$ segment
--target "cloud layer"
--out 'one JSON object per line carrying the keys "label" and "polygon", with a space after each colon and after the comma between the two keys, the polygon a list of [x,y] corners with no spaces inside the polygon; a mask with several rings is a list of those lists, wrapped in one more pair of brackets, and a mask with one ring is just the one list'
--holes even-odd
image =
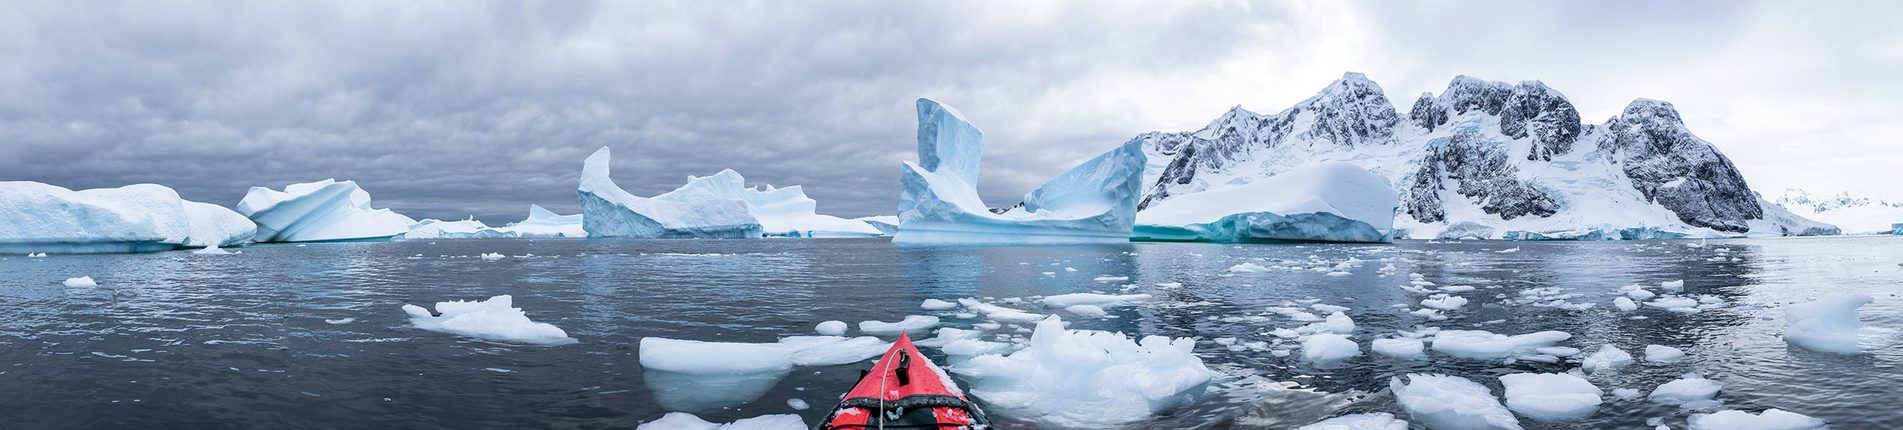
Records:
{"label": "cloud layer", "polygon": [[41,181],[79,189],[149,181],[173,186],[188,198],[233,205],[247,188],[331,178],[358,180],[384,205],[417,217],[456,218],[473,215],[495,224],[521,218],[530,202],[571,213],[580,160],[600,145],[616,148],[616,180],[639,196],[663,192],[694,176],[733,167],[758,184],[804,185],[825,212],[853,216],[892,213],[897,203],[897,163],[915,157],[912,99],[928,96],[958,107],[989,134],[981,193],[994,204],[1008,204],[1045,178],[1144,131],[1195,129],[1233,104],[1274,112],[1312,94],[1346,70],[1364,71],[1403,103],[1422,91],[1438,91],[1455,73],[1509,81],[1540,79],[1569,95],[1595,123],[1638,96],[1673,101],[1699,135],[1720,145],[1762,192],[1785,186],[1878,192],[1881,184],[1903,183],[1895,118],[1903,105],[1903,36],[1882,18],[1903,15],[1895,3],[1808,5],[1773,3],[1314,3],[700,2],[80,2],[25,2],[0,10],[0,114],[0,179]]}

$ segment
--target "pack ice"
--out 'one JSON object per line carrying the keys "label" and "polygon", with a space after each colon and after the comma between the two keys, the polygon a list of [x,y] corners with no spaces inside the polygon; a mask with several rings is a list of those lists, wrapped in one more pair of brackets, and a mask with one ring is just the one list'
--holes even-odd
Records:
{"label": "pack ice", "polygon": [[249,219],[221,206],[184,200],[171,188],[153,184],[138,184],[121,187],[75,191],[38,182],[10,181],[0,183],[0,253],[96,253],[161,251],[187,247],[236,246],[250,241],[257,228]]}
{"label": "pack ice", "polygon": [[984,134],[956,111],[930,99],[917,99],[919,162],[903,162],[901,176],[900,228],[893,241],[903,243],[1023,243],[1027,244],[1127,242],[1135,219],[1145,160],[1139,141],[1133,141],[1085,162],[1038,187],[1024,197],[1021,206],[1002,213],[992,213],[976,191]]}
{"label": "pack ice", "polygon": [[1345,162],[1324,162],[1298,168],[1246,184],[1181,195],[1152,205],[1138,213],[1133,235],[1135,239],[1227,242],[1276,241],[1358,242],[1386,242],[1392,230],[1399,195],[1385,178]]}
{"label": "pack ice", "polygon": [[799,186],[776,188],[771,186],[747,187],[743,176],[730,169],[705,177],[691,177],[681,188],[650,198],[635,197],[616,186],[608,176],[610,149],[603,147],[587,159],[578,193],[583,209],[583,227],[590,237],[687,238],[751,238],[765,236],[812,237],[875,237],[881,234],[878,228],[863,222],[816,213],[816,202],[805,195]]}
{"label": "pack ice", "polygon": [[372,209],[370,195],[353,181],[326,180],[288,185],[282,192],[263,187],[252,187],[236,208],[238,213],[245,215],[257,224],[256,242],[296,242],[389,239],[408,232],[417,221],[386,209]]}
{"label": "pack ice", "polygon": [[1000,411],[1062,428],[1102,428],[1144,419],[1156,412],[1180,404],[1190,391],[1209,381],[1215,374],[1193,353],[1194,339],[1148,336],[1136,342],[1120,333],[1086,330],[1067,330],[1059,317],[1052,316],[1038,322],[1027,347],[1009,354],[981,354],[951,368],[951,372],[970,378],[970,392]]}

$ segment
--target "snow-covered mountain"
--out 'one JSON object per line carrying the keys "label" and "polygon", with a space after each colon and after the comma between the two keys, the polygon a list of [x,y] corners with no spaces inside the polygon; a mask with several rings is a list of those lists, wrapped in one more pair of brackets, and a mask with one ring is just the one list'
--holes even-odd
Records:
{"label": "snow-covered mountain", "polygon": [[1535,80],[1514,84],[1458,76],[1440,95],[1422,94],[1403,117],[1377,84],[1358,73],[1348,73],[1311,98],[1276,114],[1261,114],[1235,107],[1199,131],[1171,133],[1153,132],[1140,135],[1148,160],[1142,209],[1184,194],[1245,184],[1304,165],[1328,161],[1348,162],[1388,178],[1402,193],[1395,227],[1416,238],[1434,238],[1454,224],[1475,223],[1493,228],[1492,238],[1525,231],[1551,237],[1587,236],[1666,237],[1690,236],[1834,234],[1837,228],[1782,211],[1753,192],[1732,163],[1710,143],[1691,134],[1669,102],[1636,99],[1619,115],[1600,125],[1582,124],[1577,109],[1560,93]]}
{"label": "snow-covered mountain", "polygon": [[1896,224],[1903,224],[1903,201],[1891,201],[1845,192],[1829,196],[1822,196],[1794,188],[1786,190],[1775,202],[1796,214],[1841,226],[1846,233],[1894,232]]}

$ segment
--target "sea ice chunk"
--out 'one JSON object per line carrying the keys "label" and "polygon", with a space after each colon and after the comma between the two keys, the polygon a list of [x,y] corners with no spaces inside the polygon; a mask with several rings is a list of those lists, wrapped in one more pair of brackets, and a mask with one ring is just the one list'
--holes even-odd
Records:
{"label": "sea ice chunk", "polygon": [[940,318],[933,316],[912,315],[904,318],[900,321],[891,323],[876,321],[861,321],[858,326],[861,332],[878,335],[892,335],[907,331],[919,332],[935,326],[940,322]]}
{"label": "sea ice chunk", "polygon": [[1687,374],[1680,378],[1661,385],[1653,390],[1647,397],[1652,401],[1667,404],[1684,404],[1712,400],[1721,389],[1720,384],[1695,374]]}
{"label": "sea ice chunk", "polygon": [[1748,412],[1733,410],[1724,410],[1709,414],[1692,414],[1687,421],[1691,430],[1808,430],[1825,428],[1826,422],[1820,419],[1772,408],[1755,415]]}
{"label": "sea ice chunk", "polygon": [[1404,383],[1402,377],[1391,377],[1390,388],[1400,405],[1417,422],[1431,429],[1440,430],[1484,430],[1488,429],[1515,430],[1523,429],[1518,421],[1507,408],[1502,405],[1485,386],[1464,378],[1446,375],[1413,373],[1406,375],[1408,382]]}
{"label": "sea ice chunk", "polygon": [[644,382],[655,395],[657,403],[670,410],[700,410],[737,405],[758,399],[788,374],[794,366],[821,366],[854,363],[875,357],[887,350],[891,344],[869,336],[850,338],[834,336],[790,336],[773,343],[710,342],[649,337],[639,341],[639,360],[644,370]]}
{"label": "sea ice chunk", "polygon": [[1034,322],[1045,318],[1045,316],[1006,307],[984,303],[973,299],[957,299],[959,303],[967,308],[984,315],[987,319],[1005,322]]}
{"label": "sea ice chunk", "polygon": [[682,238],[759,238],[764,231],[742,200],[708,190],[721,187],[715,182],[729,182],[737,179],[737,173],[730,176],[719,174],[706,178],[690,177],[689,182],[679,189],[650,198],[637,197],[620,188],[610,177],[610,149],[603,147],[586,159],[577,192],[583,211],[583,226],[589,237]]}
{"label": "sea ice chunk", "polygon": [[531,204],[528,218],[496,229],[508,233],[512,233],[514,237],[531,238],[576,238],[587,237],[584,218],[584,214],[563,215],[557,214],[538,205]]}
{"label": "sea ice chunk", "polygon": [[1645,348],[1645,361],[1649,363],[1674,363],[1679,361],[1686,357],[1686,353],[1680,349],[1672,347],[1659,345],[1647,345]]}
{"label": "sea ice chunk", "polygon": [[95,287],[98,285],[92,277],[88,276],[81,276],[83,277],[70,278],[63,281],[61,285],[68,287]]}
{"label": "sea ice chunk", "polygon": [[1579,419],[1593,414],[1602,402],[1603,391],[1585,379],[1570,374],[1558,373],[1519,373],[1500,376],[1500,380],[1504,386],[1507,407],[1515,412],[1538,421],[1551,422],[1561,422]]}
{"label": "sea ice chunk", "polygon": [[1554,331],[1544,331],[1527,334],[1509,336],[1478,330],[1442,330],[1436,334],[1431,344],[1433,350],[1462,358],[1479,359],[1505,358],[1525,354],[1540,348],[1552,346],[1571,337],[1569,333]]}
{"label": "sea ice chunk", "polygon": [[980,158],[984,145],[984,134],[953,109],[922,97],[917,101],[919,162],[903,162],[901,176],[900,228],[893,241],[903,243],[1127,243],[1135,216],[1146,162],[1140,140],[1133,140],[1064,173],[1026,194],[1021,207],[1001,214],[991,212],[976,191]]}
{"label": "sea ice chunk", "polygon": [[1416,359],[1425,358],[1424,344],[1421,340],[1408,338],[1396,338],[1394,339],[1376,339],[1372,341],[1371,349],[1377,354],[1395,358]]}
{"label": "sea ice chunk", "polygon": [[421,329],[510,343],[541,345],[556,345],[576,342],[561,329],[551,324],[534,322],[519,308],[513,307],[511,295],[498,295],[482,301],[462,301],[436,302],[434,315],[428,310],[419,306],[406,304],[402,309],[409,315],[412,325]]}
{"label": "sea ice chunk", "polygon": [[1614,299],[1614,303],[1616,308],[1622,311],[1636,311],[1640,306],[1631,299],[1627,297],[1622,296]]}
{"label": "sea ice chunk", "polygon": [[1297,428],[1296,430],[1408,430],[1408,422],[1394,418],[1393,414],[1382,412],[1380,413],[1370,413],[1354,414],[1335,417]]}
{"label": "sea ice chunk", "polygon": [[952,302],[936,299],[925,299],[920,306],[922,309],[929,310],[947,310],[957,307],[957,304]]}
{"label": "sea ice chunk", "polygon": [[635,430],[804,430],[808,428],[800,416],[793,414],[768,415],[744,419],[724,424],[708,422],[692,414],[683,412],[669,412],[659,419],[639,425]]}
{"label": "sea ice chunk", "polygon": [[1206,383],[1215,375],[1193,352],[1194,339],[1148,336],[1137,342],[1119,333],[1064,329],[1062,320],[1055,316],[1039,321],[1027,347],[1007,355],[980,355],[950,369],[970,379],[970,392],[1001,412],[1058,427],[1099,428],[1145,419],[1157,410],[1178,404],[1190,391]]}
{"label": "sea ice chunk", "polygon": [[1399,195],[1385,178],[1345,162],[1323,162],[1300,167],[1246,184],[1175,196],[1138,212],[1132,238],[1154,240],[1187,240],[1221,242],[1277,241],[1387,242],[1392,231]]}
{"label": "sea ice chunk", "polygon": [[326,180],[288,185],[282,192],[263,187],[252,187],[236,208],[238,213],[245,215],[257,224],[256,242],[295,242],[388,239],[407,232],[416,221],[388,210],[371,208],[371,196],[354,182]]}
{"label": "sea ice chunk", "polygon": [[1634,363],[1633,357],[1628,353],[1612,345],[1604,345],[1598,350],[1584,358],[1581,363],[1582,370],[1588,373],[1596,373],[1602,371],[1611,371]]}
{"label": "sea ice chunk", "polygon": [[1340,335],[1331,333],[1318,333],[1310,336],[1302,342],[1302,359],[1309,362],[1322,363],[1336,362],[1357,356],[1361,354],[1358,344],[1354,341]]}
{"label": "sea ice chunk", "polygon": [[1108,306],[1148,300],[1153,297],[1148,294],[1113,295],[1087,293],[1073,293],[1045,297],[1041,301],[1045,306],[1054,307],[1067,307],[1077,305],[1089,305]]}
{"label": "sea ice chunk", "polygon": [[1859,339],[1876,335],[1876,331],[1864,327],[1858,317],[1858,308],[1875,301],[1871,296],[1858,293],[1840,293],[1827,296],[1814,301],[1789,305],[1786,309],[1786,325],[1783,332],[1783,339],[1790,344],[1814,351],[1844,354],[1855,354],[1863,350],[1859,345]]}
{"label": "sea ice chunk", "polygon": [[406,239],[453,239],[476,238],[501,238],[516,237],[513,232],[496,229],[474,219],[455,221],[446,221],[431,219],[424,219],[412,225],[402,237]]}
{"label": "sea ice chunk", "polygon": [[848,326],[844,321],[830,320],[819,323],[815,327],[815,332],[822,335],[835,336],[843,335],[848,330]]}

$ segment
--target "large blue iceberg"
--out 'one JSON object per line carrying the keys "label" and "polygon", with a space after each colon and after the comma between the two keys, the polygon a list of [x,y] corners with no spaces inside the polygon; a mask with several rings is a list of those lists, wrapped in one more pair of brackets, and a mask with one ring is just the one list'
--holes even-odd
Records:
{"label": "large blue iceberg", "polygon": [[769,236],[794,237],[878,237],[881,231],[863,222],[816,213],[817,202],[806,196],[800,186],[777,188],[769,186],[747,187],[743,176],[730,169],[705,177],[689,177],[687,184],[675,190],[650,198],[635,197],[622,190],[608,178],[609,149],[604,147],[587,160],[579,192],[583,208],[582,223],[590,237],[628,237],[651,238],[689,237],[700,238],[745,238]]}
{"label": "large blue iceberg", "polygon": [[117,188],[74,190],[36,182],[0,182],[0,253],[97,253],[162,251],[182,248],[241,245],[251,240],[257,226],[244,217],[221,206],[184,200],[171,188],[152,184],[137,184]]}
{"label": "large blue iceberg", "polygon": [[917,100],[919,162],[904,162],[901,171],[902,194],[898,217],[901,224],[893,241],[900,243],[932,243],[971,244],[994,243],[1040,244],[1128,242],[1133,224],[1146,160],[1139,141],[1132,141],[1088,161],[1047,182],[1024,197],[1023,206],[1000,214],[989,211],[975,188],[984,141],[983,133],[951,108],[928,99]]}
{"label": "large blue iceberg", "polygon": [[1347,163],[1325,162],[1302,167],[1245,184],[1177,196],[1138,213],[1132,238],[1141,240],[1235,242],[1387,242],[1392,235],[1394,215],[1398,204],[1398,193],[1383,177]]}
{"label": "large blue iceberg", "polygon": [[257,224],[256,242],[297,242],[375,240],[387,240],[406,233],[418,221],[386,209],[372,209],[370,195],[354,182],[326,180],[288,185],[282,192],[263,187],[253,187],[237,206],[237,211]]}

